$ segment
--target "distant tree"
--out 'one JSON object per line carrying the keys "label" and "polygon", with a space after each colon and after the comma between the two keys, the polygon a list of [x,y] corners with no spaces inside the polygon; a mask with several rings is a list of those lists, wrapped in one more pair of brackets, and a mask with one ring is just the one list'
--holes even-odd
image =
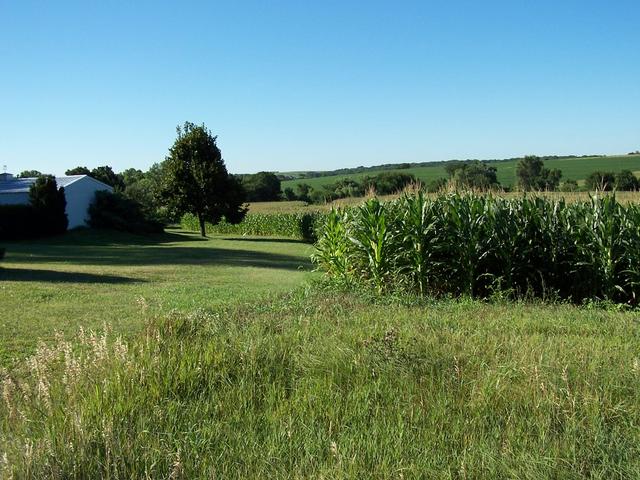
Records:
{"label": "distant tree", "polygon": [[544,167],[544,162],[540,157],[534,156],[526,156],[518,162],[516,169],[516,174],[519,186],[523,191],[538,190],[545,190],[550,191],[557,190],[562,176],[561,171],[556,169],[550,170]]}
{"label": "distant tree", "polygon": [[585,184],[588,189],[589,190],[593,191],[597,190],[602,191],[609,191],[614,189],[615,183],[615,176],[613,172],[593,171],[585,180]]}
{"label": "distant tree", "polygon": [[545,168],[542,176],[540,180],[540,189],[546,191],[555,191],[558,189],[562,175],[561,170],[555,169],[549,170]]}
{"label": "distant tree", "polygon": [[312,190],[308,197],[308,202],[316,204],[321,204],[325,203],[331,199],[327,197],[327,193],[319,190]]}
{"label": "distant tree", "polygon": [[129,168],[118,174],[124,185],[125,190],[127,186],[132,185],[144,179],[145,174],[142,170],[133,168]]}
{"label": "distant tree", "polygon": [[305,183],[300,183],[296,185],[296,188],[298,199],[306,202],[310,202],[310,194],[313,189],[311,186]]}
{"label": "distant tree", "polygon": [[621,191],[636,191],[640,189],[640,182],[636,176],[629,170],[623,170],[615,175],[615,186],[616,190]]}
{"label": "distant tree", "polygon": [[281,182],[276,174],[269,172],[257,172],[259,173],[239,176],[247,195],[247,201],[253,202],[260,201],[276,201],[280,199],[281,191]]}
{"label": "distant tree", "polygon": [[372,177],[367,176],[362,181],[362,189],[363,193],[367,191],[371,188],[375,189],[377,194],[384,195],[396,193],[404,189],[407,185],[418,182],[415,175],[397,172],[385,172]]}
{"label": "distant tree", "polygon": [[93,169],[90,174],[93,178],[104,183],[113,187],[115,191],[121,192],[125,189],[125,184],[121,176],[117,174],[113,171],[112,167],[108,166],[100,166]]}
{"label": "distant tree", "polygon": [[17,175],[17,178],[32,178],[41,176],[42,174],[40,171],[36,170],[26,170],[24,171],[23,171]]}
{"label": "distant tree", "polygon": [[289,201],[292,201],[297,199],[296,195],[294,191],[291,187],[286,187],[283,192],[284,198]]}
{"label": "distant tree", "polygon": [[454,177],[456,171],[464,167],[465,163],[466,162],[458,161],[454,161],[456,160],[452,161],[445,162],[444,169],[450,179]]}
{"label": "distant tree", "polygon": [[91,171],[86,167],[82,166],[80,166],[70,169],[65,172],[66,175],[91,175]]}
{"label": "distant tree", "polygon": [[560,186],[560,190],[563,192],[574,192],[578,190],[578,184],[576,180],[572,179],[566,179]]}
{"label": "distant tree", "polygon": [[488,190],[499,186],[496,167],[490,166],[486,162],[475,161],[473,162],[465,163],[462,167],[455,170],[453,181],[454,185],[459,187],[483,190]]}
{"label": "distant tree", "polygon": [[30,187],[29,196],[30,203],[38,213],[40,219],[42,231],[48,233],[62,233],[67,230],[68,220],[66,213],[66,199],[63,187],[58,188],[55,177],[51,175],[44,175],[38,177],[34,184]]}
{"label": "distant tree", "polygon": [[241,184],[237,179],[228,173],[221,153],[216,143],[216,138],[204,125],[196,125],[186,121],[182,127],[177,126],[177,137],[163,165],[163,180],[162,193],[172,210],[179,214],[192,213],[198,218],[201,235],[206,237],[205,222],[217,224],[224,218],[228,223],[239,223],[244,217],[247,210],[244,204],[246,196]]}
{"label": "distant tree", "polygon": [[[350,178],[345,178],[331,184],[324,185],[322,191],[317,193],[314,196],[315,191],[310,195],[310,199],[315,203],[324,203],[324,202],[340,198],[354,197],[363,196],[365,192],[364,184],[358,182]],[[375,186],[369,184],[367,188],[375,188]]]}

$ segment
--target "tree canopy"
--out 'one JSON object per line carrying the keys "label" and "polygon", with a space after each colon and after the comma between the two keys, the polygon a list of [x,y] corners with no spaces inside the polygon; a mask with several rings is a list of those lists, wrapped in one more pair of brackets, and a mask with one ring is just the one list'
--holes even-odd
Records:
{"label": "tree canopy", "polygon": [[205,125],[196,125],[186,121],[183,126],[177,126],[177,138],[169,151],[169,155],[163,163],[163,174],[162,195],[172,210],[179,214],[193,213],[198,219],[202,236],[206,236],[205,221],[216,225],[223,219],[230,223],[239,223],[245,216],[247,209],[244,205],[246,195],[239,180],[228,173],[221,152],[216,143],[217,137],[212,135]]}
{"label": "tree canopy", "polygon": [[640,189],[640,182],[636,176],[629,170],[623,170],[616,174],[615,179],[615,186],[616,190],[621,191],[636,191]]}
{"label": "tree canopy", "polygon": [[40,171],[36,170],[26,170],[21,172],[16,176],[19,178],[32,178],[41,176],[42,174]]}
{"label": "tree canopy", "polygon": [[517,163],[516,174],[518,181],[518,185],[523,191],[540,190],[550,191],[557,190],[559,185],[562,174],[560,170],[556,169],[550,170],[544,167],[544,161],[539,157],[531,155],[525,157]]}
{"label": "tree canopy", "polygon": [[497,168],[480,161],[474,161],[472,162],[464,163],[455,170],[452,180],[455,186],[483,190],[487,190],[498,187],[499,183],[497,179]]}
{"label": "tree canopy", "polygon": [[111,186],[115,190],[120,192],[124,190],[125,184],[121,175],[115,173],[111,166],[104,165],[106,166],[100,166],[95,168],[91,171],[90,176],[99,181],[106,184]]}
{"label": "tree canopy", "polygon": [[83,166],[79,166],[66,170],[65,174],[68,175],[91,175],[91,172],[87,167]]}
{"label": "tree canopy", "polygon": [[247,195],[247,201],[251,202],[262,201],[276,201],[280,199],[281,193],[281,181],[278,176],[271,172],[263,172],[265,171],[254,174],[247,174],[239,176]]}

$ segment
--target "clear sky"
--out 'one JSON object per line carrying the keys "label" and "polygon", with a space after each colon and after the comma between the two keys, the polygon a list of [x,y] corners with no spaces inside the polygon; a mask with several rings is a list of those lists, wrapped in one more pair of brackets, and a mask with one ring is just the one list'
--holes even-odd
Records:
{"label": "clear sky", "polygon": [[467,158],[500,158],[529,154],[625,153],[640,148],[640,9],[639,0],[371,1],[174,1],[0,1],[0,169],[5,163],[11,173],[32,169],[59,174],[74,166],[112,165],[117,172],[129,167],[145,168],[163,159],[175,136],[175,126],[183,121],[204,122],[217,137],[229,170],[235,173],[263,170],[318,170],[362,165]]}

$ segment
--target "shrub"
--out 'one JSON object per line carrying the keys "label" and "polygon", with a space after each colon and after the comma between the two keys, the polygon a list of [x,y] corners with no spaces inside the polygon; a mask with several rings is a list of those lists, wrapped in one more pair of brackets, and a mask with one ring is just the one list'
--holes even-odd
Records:
{"label": "shrub", "polygon": [[507,200],[490,196],[450,194],[431,199],[418,192],[384,204],[373,198],[359,207],[332,212],[320,233],[314,260],[334,278],[370,285],[379,291],[398,289],[433,295],[466,295],[486,298],[498,292],[515,297],[558,297],[576,302],[593,299],[607,300],[635,305],[640,294],[640,206],[632,204],[623,207],[613,196],[595,197],[589,202],[566,204],[564,200],[554,201],[538,197]]}
{"label": "shrub", "polygon": [[156,221],[150,219],[145,216],[139,203],[120,194],[103,191],[99,191],[95,193],[95,198],[89,208],[89,225],[94,228],[102,228],[126,231],[134,233],[159,233],[163,231],[163,225]]}

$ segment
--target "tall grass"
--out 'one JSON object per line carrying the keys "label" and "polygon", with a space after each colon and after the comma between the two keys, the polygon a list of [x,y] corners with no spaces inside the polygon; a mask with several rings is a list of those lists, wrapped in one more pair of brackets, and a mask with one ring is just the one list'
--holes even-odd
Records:
{"label": "tall grass", "polygon": [[[248,214],[240,224],[231,224],[224,221],[216,225],[206,224],[206,233],[217,234],[230,234],[260,236],[276,236],[315,241],[317,227],[324,215],[323,213],[315,211],[311,212]],[[196,217],[191,214],[185,214],[180,222],[183,229],[194,231],[199,231],[199,225]]]}
{"label": "tall grass", "polygon": [[127,347],[107,333],[83,334],[73,344],[63,341],[40,350],[16,370],[0,372],[0,478],[75,479],[98,478],[509,478],[626,479],[640,476],[640,367],[637,343],[639,325],[632,313],[561,306],[463,301],[424,304],[380,303],[350,294],[312,291],[264,303],[211,312],[175,315],[152,322],[143,336]]}
{"label": "tall grass", "polygon": [[497,293],[514,297],[532,296],[561,298],[580,303],[588,299],[613,301],[635,305],[640,294],[640,207],[636,204],[621,205],[614,196],[593,197],[587,202],[568,202],[536,196],[508,199],[486,195],[452,193],[431,198],[419,192],[388,202],[370,199],[358,207],[332,211],[328,216],[318,242],[314,260],[332,276],[351,282],[368,284],[380,291],[387,289],[411,290],[423,294],[447,294],[486,297]]}

